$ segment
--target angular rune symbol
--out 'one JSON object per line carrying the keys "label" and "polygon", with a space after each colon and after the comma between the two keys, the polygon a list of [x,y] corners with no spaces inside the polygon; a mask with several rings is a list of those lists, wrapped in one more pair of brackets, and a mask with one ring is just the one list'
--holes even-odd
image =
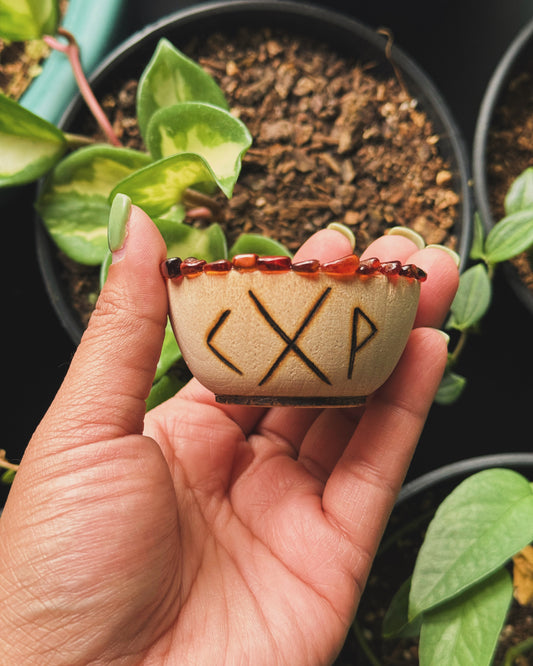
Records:
{"label": "angular rune symbol", "polygon": [[217,332],[221,327],[229,315],[231,311],[228,309],[223,312],[215,324],[210,331],[207,337],[207,345],[216,356],[226,365],[232,370],[236,372],[237,374],[242,375],[242,371],[239,369],[230,361],[217,350],[212,344],[213,338]]}
{"label": "angular rune symbol", "polygon": [[[366,345],[377,332],[377,328],[373,322],[369,318],[359,307],[356,307],[353,312],[352,324],[351,345],[348,372],[348,379],[352,379],[353,372],[356,354],[362,347]],[[358,341],[358,326],[360,317],[366,321],[370,327],[370,332],[360,341]]]}
{"label": "angular rune symbol", "polygon": [[302,322],[295,334],[292,338],[282,329],[251,290],[248,293],[261,314],[267,322],[286,344],[286,346],[273,363],[270,368],[259,383],[260,386],[267,382],[281,364],[284,358],[292,351],[306,364],[319,379],[327,384],[331,384],[330,380],[326,376],[300,348],[296,343],[298,339],[316,314],[331,291],[331,287],[327,287],[314,304]]}

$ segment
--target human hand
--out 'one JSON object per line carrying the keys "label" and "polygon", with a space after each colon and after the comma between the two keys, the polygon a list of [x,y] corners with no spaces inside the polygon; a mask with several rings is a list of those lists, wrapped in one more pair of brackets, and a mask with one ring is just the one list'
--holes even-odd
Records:
{"label": "human hand", "polygon": [[[60,391],[28,446],[0,521],[0,662],[7,664],[210,664],[327,664],[334,659],[350,626],[381,535],[408,466],[446,362],[446,343],[438,330],[457,288],[457,270],[450,256],[438,249],[419,249],[405,237],[389,236],[378,239],[364,255],[415,263],[427,271],[415,325],[402,358],[388,382],[369,399],[365,408],[320,409],[262,408],[216,404],[213,395],[193,379],[178,395],[145,415],[145,403],[161,347],[167,311],[166,289],[158,269],[166,250],[158,231],[143,212],[133,207],[124,248],[116,252],[105,287]],[[327,229],[309,239],[297,258],[335,259],[352,251],[345,236]]]}

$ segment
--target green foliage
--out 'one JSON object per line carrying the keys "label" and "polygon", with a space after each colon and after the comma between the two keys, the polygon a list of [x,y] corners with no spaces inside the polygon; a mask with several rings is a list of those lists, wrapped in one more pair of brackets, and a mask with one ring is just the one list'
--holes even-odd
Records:
{"label": "green foliage", "polygon": [[459,484],[441,504],[429,526],[410,579],[404,583],[393,600],[385,618],[383,632],[385,637],[420,635],[419,653],[421,666],[439,666],[474,663],[478,666],[489,666],[512,598],[512,584],[505,568],[510,559],[533,540],[533,485],[519,473],[505,469],[490,469],[475,474]]}
{"label": "green foliage", "polygon": [[16,41],[23,41],[40,38],[47,34],[53,35],[57,29],[59,18],[58,0],[0,0],[0,37],[7,40]]}

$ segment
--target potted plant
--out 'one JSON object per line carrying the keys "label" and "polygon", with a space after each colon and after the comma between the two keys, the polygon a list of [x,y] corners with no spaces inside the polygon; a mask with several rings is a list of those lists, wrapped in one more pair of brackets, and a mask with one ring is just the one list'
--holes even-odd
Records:
{"label": "potted plant", "polygon": [[[525,170],[532,165],[532,145],[526,138],[533,123],[532,101],[533,97],[533,21],[529,21],[516,36],[502,57],[489,82],[479,112],[474,140],[473,161],[474,189],[477,207],[486,230],[492,229],[497,222],[505,221],[510,228],[514,228],[512,235],[516,241],[504,259],[511,259],[505,266],[506,274],[513,289],[528,309],[533,313],[533,263],[531,249],[533,242],[533,222],[532,205],[528,183],[532,173]],[[522,175],[518,185],[511,190],[512,183]]]}
{"label": "potted plant", "polygon": [[[353,629],[339,658],[338,664],[363,664],[441,666],[450,663],[485,665],[524,663],[515,660],[521,655],[526,661],[533,648],[531,628],[533,620],[530,564],[533,534],[533,454],[522,453],[487,456],[460,461],[432,471],[410,482],[402,489],[372,569]],[[510,579],[514,568],[514,584]]]}

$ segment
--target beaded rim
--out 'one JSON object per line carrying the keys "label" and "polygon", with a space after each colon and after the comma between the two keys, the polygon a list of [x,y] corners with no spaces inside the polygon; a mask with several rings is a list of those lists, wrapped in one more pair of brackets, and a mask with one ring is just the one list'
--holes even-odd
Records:
{"label": "beaded rim", "polygon": [[384,275],[390,278],[400,277],[423,282],[427,279],[427,272],[413,264],[403,264],[397,260],[381,262],[375,257],[360,261],[357,255],[352,254],[333,261],[322,263],[315,259],[293,262],[289,256],[259,256],[251,253],[235,255],[232,260],[223,259],[211,262],[191,257],[183,260],[177,257],[167,259],[161,265],[161,273],[165,279],[176,280],[186,277],[191,278],[204,274],[215,275],[223,275],[235,270],[242,272],[259,271],[269,274],[279,274],[291,271],[304,276],[315,276],[321,273],[331,276],[341,278],[353,277],[366,278],[375,275]]}

